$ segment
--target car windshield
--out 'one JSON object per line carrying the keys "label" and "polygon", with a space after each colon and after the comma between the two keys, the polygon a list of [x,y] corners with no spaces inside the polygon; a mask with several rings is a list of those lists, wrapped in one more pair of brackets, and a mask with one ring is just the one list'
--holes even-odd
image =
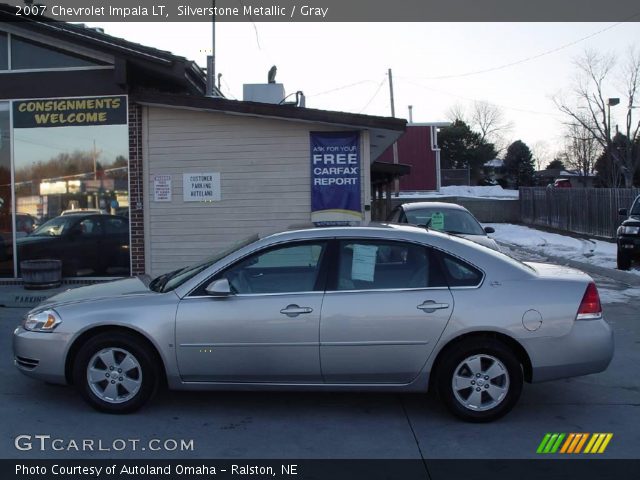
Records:
{"label": "car windshield", "polygon": [[630,212],[630,215],[640,215],[640,197],[638,197],[635,201]]}
{"label": "car windshield", "polygon": [[73,218],[59,216],[52,219],[46,222],[33,231],[30,236],[60,236],[70,228],[75,221]]}
{"label": "car windshield", "polygon": [[426,207],[428,208],[410,209],[405,212],[408,223],[418,225],[429,225],[429,228],[454,234],[473,235],[485,235],[485,231],[475,218],[468,212],[464,210]]}
{"label": "car windshield", "polygon": [[209,267],[219,260],[227,256],[243,247],[248,245],[258,240],[259,236],[254,234],[239,241],[209,257],[199,263],[192,265],[158,276],[150,283],[149,288],[153,291],[162,293],[171,291],[177,288],[184,283]]}

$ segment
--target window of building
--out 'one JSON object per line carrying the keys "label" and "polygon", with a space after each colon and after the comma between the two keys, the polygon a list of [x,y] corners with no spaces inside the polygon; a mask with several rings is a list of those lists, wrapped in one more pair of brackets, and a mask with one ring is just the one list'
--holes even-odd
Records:
{"label": "window of building", "polygon": [[87,67],[104,65],[94,60],[70,53],[61,51],[29,40],[12,35],[11,40],[11,70],[36,69],[59,68],[72,67]]}
{"label": "window of building", "polygon": [[439,266],[431,250],[424,246],[401,242],[369,241],[340,241],[337,290],[401,289],[447,287]]}
{"label": "window of building", "polygon": [[8,37],[4,32],[0,32],[0,70],[8,70]]}
{"label": "window of building", "polygon": [[13,276],[13,235],[11,181],[10,112],[9,107],[9,102],[0,102],[0,275],[7,276]]}
{"label": "window of building", "polygon": [[[128,127],[126,123],[126,96],[89,98],[26,100],[13,102],[13,121],[15,194],[17,225],[25,225],[26,230],[17,232],[17,262],[47,258],[60,259],[64,276],[103,276],[128,275],[130,270],[129,224],[128,143]],[[33,232],[26,231],[30,219],[37,225]],[[11,185],[10,180],[3,182],[0,178],[0,185]],[[25,217],[23,222],[18,222],[20,215]]]}

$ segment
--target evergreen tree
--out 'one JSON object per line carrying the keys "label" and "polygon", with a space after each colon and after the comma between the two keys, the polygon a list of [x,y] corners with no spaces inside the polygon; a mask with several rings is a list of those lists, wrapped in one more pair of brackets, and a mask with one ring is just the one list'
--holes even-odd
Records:
{"label": "evergreen tree", "polygon": [[528,146],[520,140],[517,140],[508,147],[506,155],[504,159],[504,168],[506,177],[510,185],[517,187],[533,185],[534,175],[535,170],[533,156]]}

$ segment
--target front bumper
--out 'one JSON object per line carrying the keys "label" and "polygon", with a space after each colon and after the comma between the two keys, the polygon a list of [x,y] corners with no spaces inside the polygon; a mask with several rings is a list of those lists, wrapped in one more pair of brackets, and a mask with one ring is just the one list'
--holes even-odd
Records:
{"label": "front bumper", "polygon": [[602,372],[607,368],[613,356],[614,348],[613,332],[604,319],[594,320],[575,321],[574,325],[568,335],[555,338],[545,337],[526,340],[522,342],[529,355],[532,366],[532,382],[539,382]]}
{"label": "front bumper", "polygon": [[640,237],[636,236],[619,236],[617,240],[618,249],[623,252],[628,252],[629,254],[636,255],[640,254]]}
{"label": "front bumper", "polygon": [[21,327],[16,327],[13,336],[13,346],[14,364],[23,374],[52,383],[63,384],[67,383],[65,375],[65,357],[69,340],[69,335],[53,332],[44,333],[28,331]]}

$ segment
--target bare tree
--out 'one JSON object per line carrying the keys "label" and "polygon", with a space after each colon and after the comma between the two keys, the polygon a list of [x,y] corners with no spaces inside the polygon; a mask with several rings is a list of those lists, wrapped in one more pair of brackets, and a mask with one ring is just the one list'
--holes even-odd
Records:
{"label": "bare tree", "polygon": [[640,130],[640,122],[634,123],[633,115],[634,105],[640,84],[640,53],[634,48],[629,48],[622,68],[618,70],[622,79],[623,104],[627,110],[625,130],[626,146],[622,149],[612,148],[612,128],[610,116],[610,109],[618,98],[609,97],[605,92],[615,91],[610,85],[615,74],[616,60],[615,56],[587,50],[575,63],[578,71],[578,78],[572,92],[572,102],[556,96],[554,100],[558,108],[570,117],[570,124],[580,124],[607,153],[623,175],[626,187],[632,187],[634,173],[640,162],[640,158],[632,145],[637,141]]}
{"label": "bare tree", "polygon": [[475,101],[471,108],[471,125],[473,129],[479,132],[483,141],[492,142],[499,153],[506,148],[509,144],[506,140],[506,136],[513,130],[513,123],[507,120],[502,109],[496,105],[483,101]]}
{"label": "bare tree", "polygon": [[[595,163],[601,151],[600,145],[591,132],[591,130],[576,122],[568,125],[566,137],[565,157],[566,161],[566,166],[578,171],[581,176],[580,180],[586,187],[588,178],[593,172]],[[588,119],[585,119],[583,123],[588,124]]]}
{"label": "bare tree", "polygon": [[536,170],[542,170],[552,159],[550,148],[548,142],[541,140],[536,142],[535,142],[531,148],[536,167]]}
{"label": "bare tree", "polygon": [[461,103],[457,103],[450,107],[446,114],[448,120],[452,122],[459,120],[464,122],[468,124],[466,116],[466,109]]}

